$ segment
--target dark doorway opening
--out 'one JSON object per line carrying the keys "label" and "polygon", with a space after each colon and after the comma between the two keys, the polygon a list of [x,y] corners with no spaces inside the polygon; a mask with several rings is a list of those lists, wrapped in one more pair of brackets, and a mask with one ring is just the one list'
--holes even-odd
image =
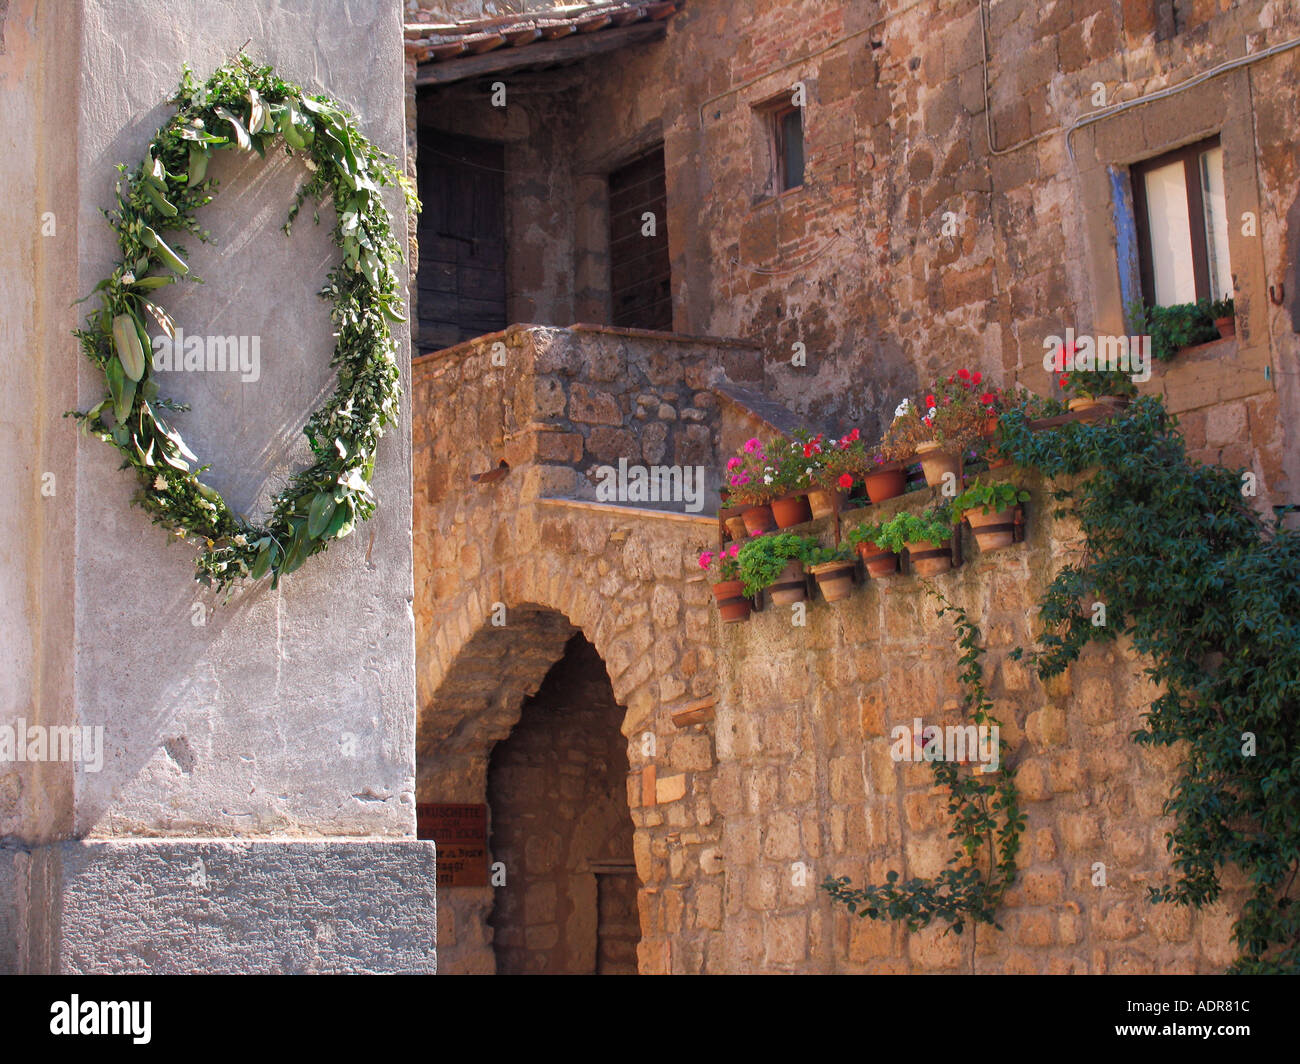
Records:
{"label": "dark doorway opening", "polygon": [[664,153],[661,145],[609,174],[611,294],[612,325],[666,331],[672,330],[671,276],[666,211],[666,189]]}
{"label": "dark doorway opening", "polygon": [[495,746],[489,763],[488,798],[491,811],[491,861],[505,863],[506,885],[496,887],[491,923],[498,973],[635,974],[640,929],[636,903],[637,885],[633,861],[633,827],[627,804],[628,746],[619,729],[625,710],[616,703],[601,656],[581,634],[575,634],[535,695],[525,700],[521,716],[509,737]]}
{"label": "dark doorway opening", "polygon": [[506,325],[505,156],[502,144],[421,129],[417,157],[418,189],[423,207],[418,223],[419,263],[417,282],[418,300],[418,348],[421,353],[441,349],[468,339],[503,329]]}

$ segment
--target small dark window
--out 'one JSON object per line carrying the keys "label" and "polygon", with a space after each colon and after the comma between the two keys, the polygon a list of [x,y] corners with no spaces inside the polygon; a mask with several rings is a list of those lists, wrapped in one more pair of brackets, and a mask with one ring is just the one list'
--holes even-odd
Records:
{"label": "small dark window", "polygon": [[1143,296],[1147,306],[1165,306],[1231,297],[1232,287],[1224,181],[1223,152],[1217,136],[1133,165],[1131,172]]}
{"label": "small dark window", "polygon": [[773,113],[774,156],[777,164],[777,191],[785,191],[802,186],[804,179],[804,146],[801,108],[791,106]]}

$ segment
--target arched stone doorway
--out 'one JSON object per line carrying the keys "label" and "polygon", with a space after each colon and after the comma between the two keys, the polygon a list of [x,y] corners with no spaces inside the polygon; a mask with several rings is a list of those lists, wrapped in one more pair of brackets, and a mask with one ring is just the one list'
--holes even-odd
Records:
{"label": "arched stone doorway", "polygon": [[618,705],[600,655],[580,632],[573,635],[534,695],[524,700],[519,719],[508,738],[496,744],[489,761],[488,782],[492,859],[504,865],[507,880],[495,890],[491,918],[497,972],[504,974],[636,974],[639,930],[632,822],[627,799],[627,742],[619,731],[625,711]]}

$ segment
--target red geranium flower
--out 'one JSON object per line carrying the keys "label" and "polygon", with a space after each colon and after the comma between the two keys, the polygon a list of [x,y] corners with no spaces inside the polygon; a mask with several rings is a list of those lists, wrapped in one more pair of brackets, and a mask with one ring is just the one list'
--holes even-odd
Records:
{"label": "red geranium flower", "polygon": [[976,371],[973,375],[972,380],[973,385],[979,385],[982,380],[982,372]]}
{"label": "red geranium flower", "polygon": [[852,475],[848,473],[844,473],[838,478],[837,483],[839,487],[846,490],[852,487],[853,481]]}
{"label": "red geranium flower", "polygon": [[970,379],[970,372],[964,368],[958,370],[956,375],[964,381]]}
{"label": "red geranium flower", "polygon": [[992,405],[996,400],[996,395],[991,392],[985,392],[980,398],[980,402],[986,405]]}
{"label": "red geranium flower", "polygon": [[935,398],[931,393],[926,396],[926,404],[927,408],[937,407],[937,404]]}

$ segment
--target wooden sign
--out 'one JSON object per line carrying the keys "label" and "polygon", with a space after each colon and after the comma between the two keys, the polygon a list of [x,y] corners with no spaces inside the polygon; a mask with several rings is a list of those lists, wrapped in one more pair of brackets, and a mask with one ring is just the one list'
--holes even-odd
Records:
{"label": "wooden sign", "polygon": [[487,804],[417,803],[417,838],[435,840],[437,851],[437,868],[436,881],[438,886],[488,886]]}

